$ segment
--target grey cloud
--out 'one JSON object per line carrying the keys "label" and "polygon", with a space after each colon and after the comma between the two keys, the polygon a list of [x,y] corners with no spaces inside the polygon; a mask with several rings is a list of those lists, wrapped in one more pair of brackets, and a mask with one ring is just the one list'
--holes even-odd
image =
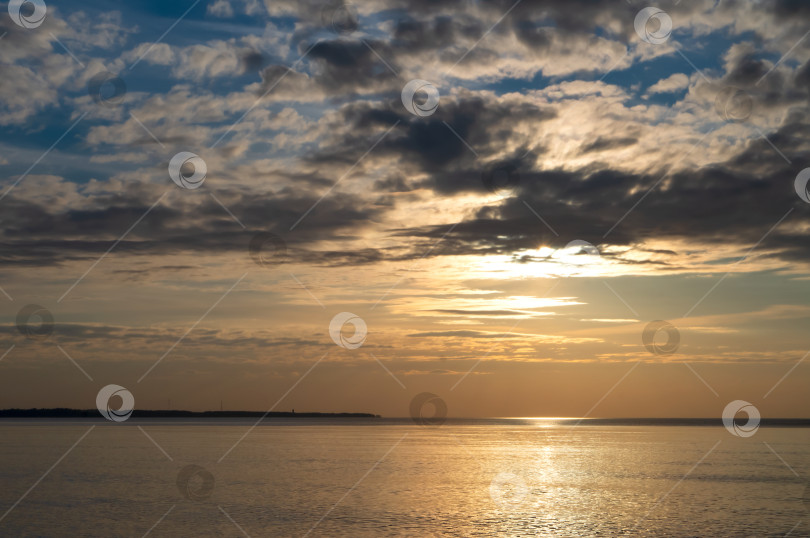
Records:
{"label": "grey cloud", "polygon": [[631,137],[613,138],[599,137],[582,147],[582,151],[585,153],[597,151],[601,151],[627,147],[635,144],[638,142],[638,138]]}
{"label": "grey cloud", "polygon": [[[639,204],[607,239],[612,243],[629,246],[652,238],[697,238],[714,242],[757,241],[785,210],[801,205],[791,188],[792,177],[806,164],[810,138],[806,108],[810,61],[791,73],[777,68],[757,89],[753,88],[770,65],[758,55],[740,48],[730,55],[718,85],[737,85],[750,90],[757,106],[786,112],[781,126],[766,136],[793,162],[789,167],[765,140],[753,140],[734,155],[695,171],[676,173],[645,197],[661,176],[656,173],[628,173],[609,162],[542,169],[542,148],[530,155],[515,126],[527,121],[538,131],[559,114],[553,105],[542,105],[464,90],[444,95],[437,113],[429,118],[414,118],[403,109],[398,97],[402,84],[358,36],[325,39],[313,47],[307,60],[314,68],[308,73],[277,65],[264,66],[265,58],[253,48],[237,49],[243,70],[262,70],[257,92],[264,93],[283,76],[284,98],[317,99],[319,94],[350,101],[336,109],[336,126],[326,126],[316,148],[301,157],[299,163],[320,172],[287,169],[278,190],[222,189],[215,192],[248,228],[245,232],[212,200],[159,205],[116,249],[122,254],[160,254],[187,250],[218,253],[245,252],[252,233],[261,230],[282,236],[295,259],[329,266],[362,264],[419,257],[429,243],[444,237],[443,243],[428,255],[511,253],[545,244],[560,246],[577,237],[599,245],[605,232],[635,203]],[[3,202],[6,213],[0,257],[8,265],[50,265],[99,255],[155,201],[142,193],[126,192],[113,196],[97,196],[84,207],[60,211],[10,195]],[[514,2],[488,2],[470,15],[461,2],[402,1],[389,5],[394,22],[391,36],[363,38],[398,70],[428,50],[432,59],[446,53],[457,60],[467,49],[459,44],[480,38],[489,26],[484,18],[503,15]],[[311,247],[318,242],[351,240],[399,206],[397,195],[421,189],[441,198],[484,191],[482,173],[503,162],[518,167],[518,196],[503,202],[483,204],[445,236],[452,223],[389,229],[389,237],[402,240],[402,247],[318,250]],[[493,39],[512,31],[525,44],[545,52],[572,39],[592,39],[595,28],[615,28],[614,39],[628,41],[636,8],[608,2],[521,2],[492,34]],[[348,169],[396,122],[401,122],[370,154],[367,162],[388,163],[390,171],[374,182],[371,195],[354,196],[335,191],[326,196],[291,235],[288,230],[340,176],[327,177],[336,166]],[[581,154],[631,147],[640,143],[643,135],[630,127],[610,133],[594,133],[581,142]],[[801,257],[800,238],[778,230],[761,245],[782,248],[786,258]],[[11,27],[8,39],[35,52],[49,44]],[[499,61],[495,44],[484,40],[465,61]],[[788,2],[772,3],[777,18],[798,17],[807,9]],[[321,10],[310,1],[297,9],[294,3],[280,3],[281,8],[308,12],[313,25]],[[706,7],[699,2],[670,8],[685,17]],[[561,233],[558,238],[526,208],[527,203]],[[358,92],[373,92],[374,100],[354,100]],[[301,51],[309,45],[302,34],[297,45]],[[554,21],[555,38],[549,36],[548,21]],[[164,143],[183,142],[182,138],[164,138]],[[141,141],[153,143],[144,133],[138,133]],[[797,211],[791,219],[805,218]]]}
{"label": "grey cloud", "polygon": [[[123,342],[130,343],[135,340],[150,345],[168,346],[177,341],[179,328],[166,327],[138,327],[92,324],[70,323],[58,323],[54,323],[52,339],[61,343],[81,342],[88,344],[103,344],[111,342],[116,345]],[[184,339],[184,345],[256,347],[309,346],[325,347],[333,344],[326,339],[319,339],[315,337],[301,337],[281,336],[266,331],[250,332],[249,336],[239,331],[223,331],[198,327]],[[0,325],[0,337],[21,338],[15,325]],[[54,314],[58,319],[58,312]]]}
{"label": "grey cloud", "polygon": [[458,330],[454,331],[444,331],[424,332],[409,334],[406,336],[411,337],[443,337],[466,338],[482,338],[480,339],[491,338],[501,339],[508,338],[516,338],[524,336],[519,334],[511,333],[490,333],[482,331],[462,330]]}

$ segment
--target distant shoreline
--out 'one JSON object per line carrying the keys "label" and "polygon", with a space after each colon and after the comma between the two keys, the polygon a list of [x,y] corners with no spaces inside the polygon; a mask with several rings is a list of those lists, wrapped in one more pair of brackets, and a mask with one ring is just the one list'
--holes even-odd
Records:
{"label": "distant shoreline", "polygon": [[[545,425],[551,424],[562,427],[639,426],[666,427],[670,426],[679,427],[724,427],[721,418],[598,418],[506,417],[490,417],[476,418],[448,417],[434,423],[430,424],[408,417],[384,417],[373,413],[283,412],[239,411],[204,411],[200,412],[181,410],[139,410],[135,409],[129,419],[159,419],[163,418],[198,419],[326,419],[374,419],[366,423],[383,425],[420,424],[433,426],[448,425]],[[0,409],[0,419],[104,419],[97,409],[44,408],[23,409]],[[810,418],[762,418],[759,422],[759,427],[810,427]],[[743,419],[738,424],[745,424],[747,420]]]}
{"label": "distant shoreline", "polygon": [[[237,411],[207,411],[199,412],[180,410],[136,410],[132,412],[131,418],[254,418],[258,417],[275,418],[380,418],[380,415],[365,413],[285,412]],[[101,416],[97,409],[42,408],[22,409],[0,409],[0,418],[93,418]]]}

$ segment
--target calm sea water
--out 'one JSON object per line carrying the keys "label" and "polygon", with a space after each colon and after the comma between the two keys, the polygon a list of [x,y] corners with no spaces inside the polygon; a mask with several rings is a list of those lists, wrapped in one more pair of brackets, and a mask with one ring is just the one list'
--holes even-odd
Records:
{"label": "calm sea water", "polygon": [[[763,427],[751,438],[736,438],[720,427],[632,426],[565,426],[546,421],[468,421],[427,428],[403,421],[353,421],[306,423],[278,422],[257,427],[221,461],[217,461],[246,433],[251,421],[187,423],[171,420],[133,421],[120,424],[81,421],[32,424],[0,421],[0,515],[0,535],[5,536],[156,536],[410,536],[615,536],[810,536],[810,502],[805,488],[810,476],[810,429]],[[46,476],[42,477],[84,434],[88,433]]]}

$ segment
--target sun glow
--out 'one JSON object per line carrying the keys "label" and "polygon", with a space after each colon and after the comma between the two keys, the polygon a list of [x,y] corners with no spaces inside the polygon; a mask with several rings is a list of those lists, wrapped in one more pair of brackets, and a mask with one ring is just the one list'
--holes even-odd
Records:
{"label": "sun glow", "polygon": [[503,279],[556,278],[586,276],[590,277],[603,275],[608,272],[615,272],[610,269],[613,264],[601,257],[596,249],[585,251],[580,245],[570,245],[565,247],[557,249],[547,246],[519,251],[511,255],[501,255],[489,256],[477,261],[476,271],[482,278]]}

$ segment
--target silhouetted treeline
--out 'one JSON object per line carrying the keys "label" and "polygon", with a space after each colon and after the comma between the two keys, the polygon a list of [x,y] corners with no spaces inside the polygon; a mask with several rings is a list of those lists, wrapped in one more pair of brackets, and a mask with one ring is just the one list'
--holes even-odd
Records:
{"label": "silhouetted treeline", "polygon": [[[137,418],[157,418],[161,417],[170,418],[229,418],[262,417],[266,413],[257,411],[210,411],[198,412],[179,410],[143,410],[135,409],[130,417]],[[37,409],[14,409],[0,409],[0,418],[67,418],[100,417],[99,411],[94,409],[45,408]],[[300,413],[286,412],[271,412],[266,414],[266,418],[379,418],[379,415],[367,413],[331,413],[309,412]]]}

